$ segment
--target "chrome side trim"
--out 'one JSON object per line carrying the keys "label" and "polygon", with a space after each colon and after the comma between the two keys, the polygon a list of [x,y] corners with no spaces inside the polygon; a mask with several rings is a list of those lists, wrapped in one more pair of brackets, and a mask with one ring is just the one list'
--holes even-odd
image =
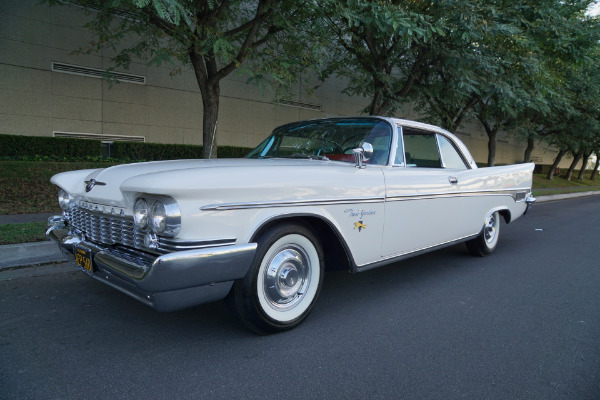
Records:
{"label": "chrome side trim", "polygon": [[362,272],[406,259],[430,252],[433,250],[437,250],[467,241],[478,236],[479,232],[475,234],[467,236],[454,240],[435,245],[425,247],[415,250],[387,257],[375,262],[359,266],[357,265],[354,266],[354,273]]}
{"label": "chrome side trim", "polygon": [[238,239],[232,238],[217,239],[201,241],[184,241],[160,237],[159,240],[159,249],[165,252],[170,252],[186,250],[203,249],[205,248],[234,245]]}
{"label": "chrome side trim", "polygon": [[321,199],[299,200],[287,200],[267,202],[228,203],[207,205],[200,208],[201,211],[212,211],[216,210],[220,211],[227,210],[248,209],[259,208],[282,207],[299,206],[310,206],[333,205],[382,202],[386,199],[383,197],[364,197],[362,198],[338,199]]}
{"label": "chrome side trim", "polygon": [[443,193],[423,194],[412,194],[393,196],[386,197],[386,202],[409,201],[416,200],[431,199],[446,198],[450,198],[463,197],[462,192],[451,192],[447,193]]}
{"label": "chrome side trim", "polygon": [[529,194],[531,194],[526,191],[517,191],[517,193],[515,195],[515,201],[517,202],[521,202],[526,201],[527,195]]}
{"label": "chrome side trim", "polygon": [[457,191],[442,193],[411,194],[386,197],[386,202],[399,201],[404,201],[426,199],[446,198],[461,197],[493,196],[511,196],[517,202],[517,194],[526,189],[512,189],[508,190],[504,189],[498,189],[496,190],[474,191]]}
{"label": "chrome side trim", "polygon": [[516,201],[518,193],[529,188],[519,188],[517,189],[502,189],[479,191],[459,191],[443,193],[409,194],[396,196],[376,197],[336,199],[287,200],[267,202],[227,203],[219,204],[213,204],[200,207],[200,211],[217,211],[247,209],[277,207],[308,206],[315,206],[334,205],[364,203],[372,203],[386,201],[402,201],[422,199],[444,198],[451,197],[486,196],[511,196]]}
{"label": "chrome side trim", "polygon": [[502,193],[505,194],[512,194],[516,199],[516,193],[522,191],[527,191],[532,190],[529,188],[512,188],[508,189],[493,189],[478,191],[474,190],[470,191],[462,191],[463,194],[469,195],[490,194]]}

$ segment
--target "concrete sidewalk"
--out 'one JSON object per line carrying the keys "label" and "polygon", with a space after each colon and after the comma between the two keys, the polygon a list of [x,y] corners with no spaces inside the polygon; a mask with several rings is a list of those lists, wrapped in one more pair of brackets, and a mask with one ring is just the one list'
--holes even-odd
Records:
{"label": "concrete sidewalk", "polygon": [[[20,275],[15,270],[25,268],[31,268],[49,270],[51,268],[41,268],[43,267],[53,266],[52,270],[58,272],[62,272],[66,270],[75,270],[75,267],[71,267],[67,262],[67,257],[62,253],[54,242],[47,240],[48,241],[5,245],[0,245],[0,272],[3,278],[7,278],[7,276]],[[15,215],[0,215],[0,225],[39,222],[47,222],[48,218],[59,213],[54,213],[19,214]]]}
{"label": "concrete sidewalk", "polygon": [[0,215],[0,225],[11,224],[25,223],[38,222],[47,222],[48,218],[54,215],[60,214],[60,212],[53,213],[41,213],[27,214],[5,215]]}
{"label": "concrete sidewalk", "polygon": [[[70,263],[66,263],[67,259],[65,255],[60,252],[56,243],[49,241],[30,243],[6,245],[0,245],[0,272],[4,278],[7,271],[29,267],[37,268],[41,265],[46,265],[51,268],[44,269],[58,272],[63,272],[77,269]],[[36,222],[47,221],[48,217],[55,214],[29,214],[25,215],[0,216],[0,224],[15,223]],[[585,192],[544,196],[537,197],[537,203],[541,203],[590,196],[595,196],[600,195],[600,191]],[[535,212],[535,204],[532,211]]]}
{"label": "concrete sidewalk", "polygon": [[0,246],[0,271],[9,268],[18,268],[32,265],[47,264],[67,261],[66,257],[59,249],[56,243],[49,241],[4,245]]}

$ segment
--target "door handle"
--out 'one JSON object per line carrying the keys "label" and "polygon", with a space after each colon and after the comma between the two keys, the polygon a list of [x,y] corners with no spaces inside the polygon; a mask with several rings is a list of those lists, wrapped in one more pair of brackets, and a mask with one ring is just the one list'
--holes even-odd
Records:
{"label": "door handle", "polygon": [[458,178],[453,176],[449,176],[451,177],[448,177],[448,180],[450,184],[457,184],[458,182]]}

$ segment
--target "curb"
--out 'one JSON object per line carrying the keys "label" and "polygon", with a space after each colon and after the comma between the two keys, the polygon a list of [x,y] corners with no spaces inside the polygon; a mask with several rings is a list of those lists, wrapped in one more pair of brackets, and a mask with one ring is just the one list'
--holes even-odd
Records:
{"label": "curb", "polygon": [[42,264],[49,264],[53,263],[66,262],[67,258],[59,249],[56,243],[49,241],[25,243],[20,244],[0,245],[0,272],[7,269],[24,267]]}
{"label": "curb", "polygon": [[538,196],[536,203],[541,203],[568,199],[585,197],[592,196],[600,195],[600,191],[589,191],[585,192],[570,193],[553,195],[543,196]]}

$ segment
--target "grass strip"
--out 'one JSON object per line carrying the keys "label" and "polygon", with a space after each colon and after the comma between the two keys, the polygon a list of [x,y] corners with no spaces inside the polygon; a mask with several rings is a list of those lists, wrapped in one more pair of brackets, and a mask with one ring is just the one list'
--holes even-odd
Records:
{"label": "grass strip", "polygon": [[0,225],[0,245],[23,243],[42,241],[46,239],[45,235],[47,224],[46,222],[36,222],[32,223],[12,224]]}
{"label": "grass strip", "polygon": [[578,180],[575,173],[571,180],[567,180],[564,176],[555,176],[553,180],[548,180],[545,174],[533,174],[533,190],[542,189],[559,189],[557,188],[575,189],[582,188],[590,190],[594,190],[594,187],[600,189],[600,179],[592,180],[590,179],[591,171],[589,171],[584,174],[584,178],[582,180]]}
{"label": "grass strip", "polygon": [[533,190],[532,193],[534,197],[545,196],[565,194],[596,191],[600,191],[600,187],[589,187],[585,188],[569,188],[557,189],[537,190]]}

